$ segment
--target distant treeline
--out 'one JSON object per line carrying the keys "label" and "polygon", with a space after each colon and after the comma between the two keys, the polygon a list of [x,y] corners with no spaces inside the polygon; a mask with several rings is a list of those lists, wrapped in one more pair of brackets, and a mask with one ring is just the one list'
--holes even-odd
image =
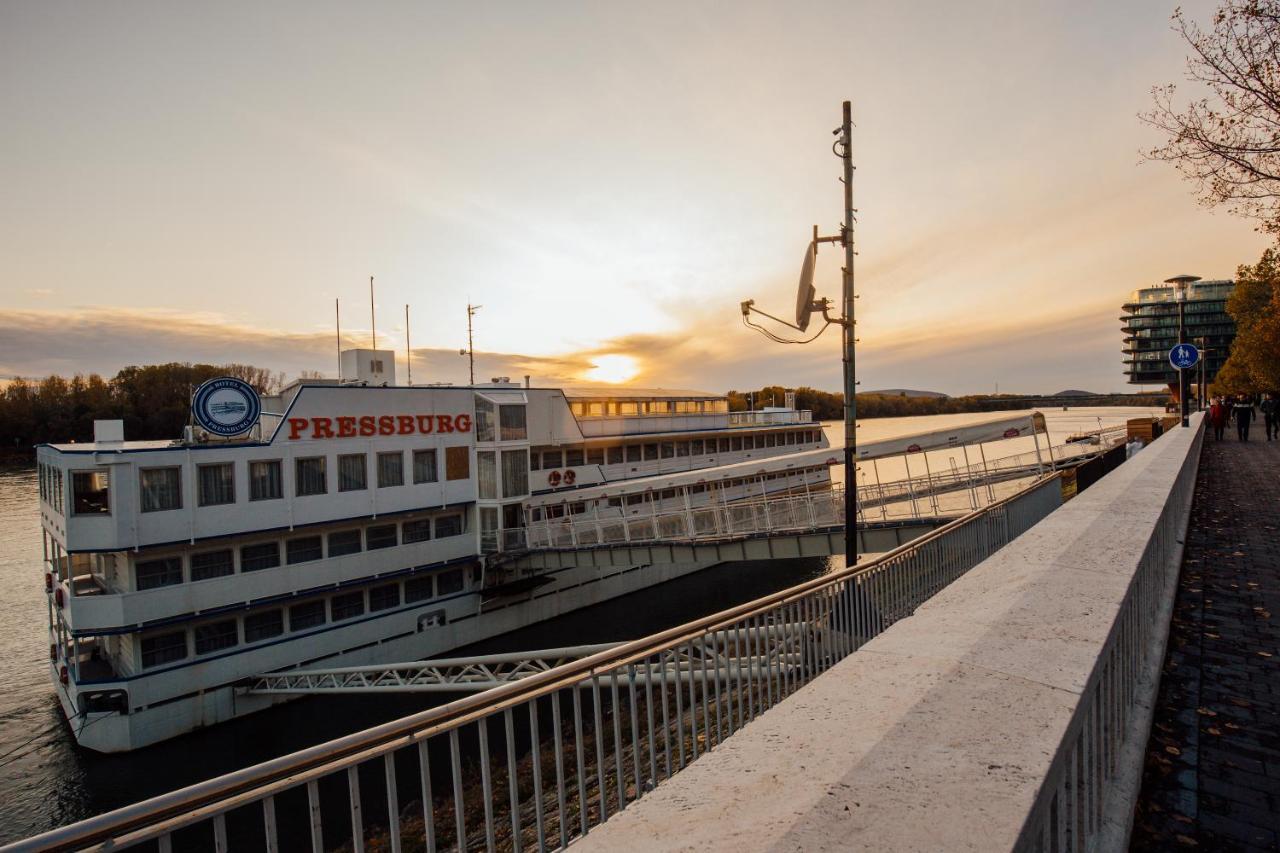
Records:
{"label": "distant treeline", "polygon": [[92,441],[94,419],[122,419],[125,424],[125,435],[131,440],[178,438],[189,419],[191,391],[207,379],[227,375],[239,377],[266,394],[278,391],[284,375],[243,364],[216,365],[173,363],[125,368],[109,380],[95,374],[67,379],[53,375],[35,383],[17,378],[0,391],[0,449],[12,453],[28,453],[34,445],[47,442]]}
{"label": "distant treeline", "polygon": [[[954,397],[932,397],[859,393],[856,398],[858,419],[871,418],[993,411],[1054,406],[1163,406],[1170,399],[1167,393],[1120,395],[1083,399],[1069,396],[1056,397],[1051,404],[1042,396],[1016,395],[974,395]],[[844,395],[803,387],[795,389],[797,409],[813,411],[815,420],[838,420],[843,418]],[[754,392],[732,390],[728,392],[731,411],[746,411],[749,407],[749,395],[754,394],[754,404],[757,409],[770,405],[783,405],[785,389],[781,386],[766,386]]]}

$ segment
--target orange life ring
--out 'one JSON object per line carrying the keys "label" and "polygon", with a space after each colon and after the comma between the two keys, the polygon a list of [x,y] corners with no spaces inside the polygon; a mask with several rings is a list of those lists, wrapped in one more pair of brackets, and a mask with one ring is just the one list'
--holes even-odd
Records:
{"label": "orange life ring", "polygon": [[54,597],[57,607],[62,608],[65,606],[65,598],[63,589],[60,587],[54,591]]}
{"label": "orange life ring", "polygon": [[548,475],[547,480],[549,485],[554,488],[560,484],[561,478],[561,474],[557,471],[552,470]]}
{"label": "orange life ring", "polygon": [[69,676],[68,669],[66,665],[59,666],[59,680],[61,684],[66,685],[69,683]]}
{"label": "orange life ring", "polygon": [[573,485],[576,479],[576,474],[573,470],[569,470],[564,473],[563,479],[564,485]]}

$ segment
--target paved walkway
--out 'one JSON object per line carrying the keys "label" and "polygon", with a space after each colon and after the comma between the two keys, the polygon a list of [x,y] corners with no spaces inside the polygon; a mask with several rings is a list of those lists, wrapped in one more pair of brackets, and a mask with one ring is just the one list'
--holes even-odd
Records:
{"label": "paved walkway", "polygon": [[1260,423],[1248,443],[1239,443],[1232,434],[1222,442],[1205,439],[1169,642],[1148,749],[1132,839],[1131,850],[1280,850],[1280,442],[1267,443]]}

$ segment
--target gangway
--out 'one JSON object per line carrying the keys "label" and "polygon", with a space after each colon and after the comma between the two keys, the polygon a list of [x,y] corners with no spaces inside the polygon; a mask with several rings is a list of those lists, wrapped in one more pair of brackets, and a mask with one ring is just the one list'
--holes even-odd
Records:
{"label": "gangway", "polygon": [[[628,641],[527,651],[353,667],[293,670],[267,673],[252,678],[242,691],[247,694],[290,694],[470,693],[483,691],[548,671],[562,665],[625,645]],[[730,632],[714,632],[690,642],[668,660],[640,669],[631,679],[642,685],[648,681],[703,681],[709,678],[737,678],[799,663],[800,638],[808,632],[830,630],[829,611],[814,614],[813,620],[751,627]],[[580,689],[593,686],[591,678],[579,682]],[[608,675],[602,683],[611,687],[613,676]]]}

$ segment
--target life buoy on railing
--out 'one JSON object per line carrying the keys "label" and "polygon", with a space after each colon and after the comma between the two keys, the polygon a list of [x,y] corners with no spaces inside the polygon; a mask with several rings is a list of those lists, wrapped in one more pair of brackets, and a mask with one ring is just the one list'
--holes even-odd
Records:
{"label": "life buoy on railing", "polygon": [[59,586],[54,592],[55,603],[59,608],[63,608],[65,605],[65,594],[63,589]]}
{"label": "life buoy on railing", "polygon": [[552,470],[548,475],[547,480],[549,485],[554,488],[560,484],[562,478],[560,472]]}
{"label": "life buoy on railing", "polygon": [[50,658],[52,662],[56,662],[58,658],[57,648],[57,644],[50,644]]}
{"label": "life buoy on railing", "polygon": [[576,479],[576,473],[572,470],[567,470],[563,476],[563,481],[565,485],[573,485]]}
{"label": "life buoy on railing", "polygon": [[61,684],[66,685],[69,683],[69,676],[68,669],[66,665],[59,666],[59,680]]}
{"label": "life buoy on railing", "polygon": [[45,582],[46,592],[52,592],[54,587],[53,576],[51,572],[45,572]]}

